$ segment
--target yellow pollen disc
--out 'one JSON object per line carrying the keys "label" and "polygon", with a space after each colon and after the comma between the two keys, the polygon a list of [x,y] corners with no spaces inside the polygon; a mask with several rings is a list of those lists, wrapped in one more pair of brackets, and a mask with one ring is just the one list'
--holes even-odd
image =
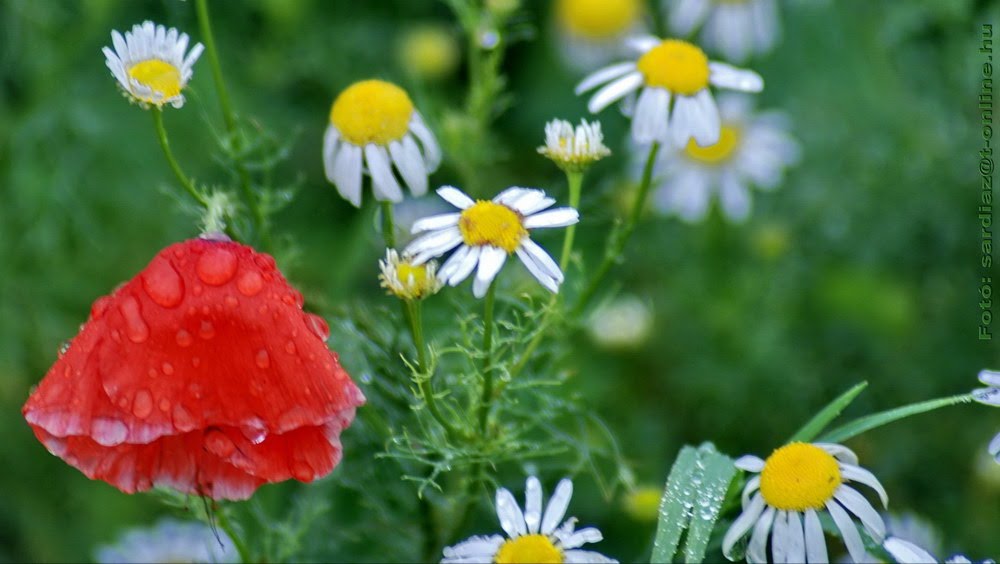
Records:
{"label": "yellow pollen disc", "polygon": [[574,34],[589,39],[599,40],[611,38],[621,34],[628,30],[639,17],[641,6],[639,0],[559,0],[557,7],[558,20],[565,29]]}
{"label": "yellow pollen disc", "polygon": [[667,39],[643,55],[638,61],[637,65],[639,70],[643,75],[648,86],[664,88],[675,93],[690,96],[707,87],[709,78],[708,58],[702,50],[693,44],[681,40]]}
{"label": "yellow pollen disc", "polygon": [[522,217],[509,207],[489,201],[480,200],[475,204],[462,212],[459,221],[459,228],[465,244],[469,246],[478,246],[491,245],[505,250],[509,253],[513,253],[528,234],[523,224]]}
{"label": "yellow pollen disc", "polygon": [[182,87],[180,70],[172,64],[156,59],[152,59],[137,63],[128,69],[128,76],[132,78],[168,99],[179,95]]}
{"label": "yellow pollen disc", "polygon": [[691,159],[708,164],[718,164],[729,159],[738,145],[740,140],[740,131],[734,127],[726,125],[721,127],[719,141],[713,145],[703,147],[697,144],[694,138],[690,139],[685,149],[686,155]]}
{"label": "yellow pollen disc", "polygon": [[409,127],[409,122],[414,110],[413,104],[406,92],[394,84],[378,80],[367,80],[353,84],[342,92],[333,103],[330,114],[330,121],[347,141],[359,147],[372,143],[385,146],[404,137]]}
{"label": "yellow pollen disc", "polygon": [[767,504],[780,510],[801,511],[808,509],[821,509],[832,497],[842,481],[840,470],[836,459],[823,449],[808,443],[791,443],[774,451],[766,461],[761,474],[761,493]]}
{"label": "yellow pollen disc", "polygon": [[529,563],[536,564],[558,564],[563,562],[563,555],[560,550],[556,548],[548,537],[538,534],[530,534],[507,540],[496,553],[494,562],[501,564]]}
{"label": "yellow pollen disc", "polygon": [[402,262],[397,265],[397,273],[400,280],[406,282],[412,276],[415,282],[419,284],[423,280],[426,278],[426,265],[422,264],[417,266],[408,263]]}

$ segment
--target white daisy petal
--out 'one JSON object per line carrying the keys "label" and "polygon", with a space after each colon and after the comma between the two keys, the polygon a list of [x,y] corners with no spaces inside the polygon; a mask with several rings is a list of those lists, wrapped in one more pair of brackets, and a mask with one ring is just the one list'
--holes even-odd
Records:
{"label": "white daisy petal", "polygon": [[339,133],[331,123],[327,128],[324,134],[323,147],[323,160],[325,176],[330,183],[335,183],[335,178],[334,167],[336,154],[339,142]]}
{"label": "white daisy petal", "polygon": [[652,49],[661,43],[661,41],[658,37],[651,35],[640,35],[626,38],[624,42],[626,48],[637,53],[642,54]]}
{"label": "white daisy petal", "polygon": [[488,289],[504,264],[508,255],[506,251],[497,247],[491,246],[483,246],[480,256],[476,275],[473,286],[473,293],[476,298],[480,298],[484,297]]}
{"label": "white daisy petal", "polygon": [[603,536],[599,530],[593,527],[585,527],[585,528],[577,530],[572,533],[561,538],[560,544],[563,549],[574,549],[587,544],[596,543],[603,540]]}
{"label": "white daisy petal", "polygon": [[720,62],[709,62],[710,73],[709,82],[713,85],[722,88],[747,92],[759,92],[763,90],[764,84],[762,77],[754,71],[739,68]]}
{"label": "white daisy petal", "polygon": [[810,508],[806,510],[804,518],[804,527],[806,554],[806,560],[808,564],[819,564],[829,562],[824,534],[821,523],[816,510]]}
{"label": "white daisy petal", "polygon": [[503,537],[499,535],[492,535],[490,536],[474,536],[460,543],[450,547],[447,547],[442,551],[446,559],[456,558],[477,557],[487,557],[491,562],[494,555],[504,541]]}
{"label": "white daisy petal", "polygon": [[774,520],[776,511],[773,507],[768,507],[761,516],[754,527],[750,542],[747,549],[746,557],[748,563],[759,563],[766,564],[767,560],[766,551],[767,542],[770,535],[772,524]]}
{"label": "white daisy petal", "polygon": [[369,144],[364,147],[365,160],[372,178],[373,191],[377,200],[397,203],[402,201],[403,193],[392,171],[387,148],[374,144]]}
{"label": "white daisy petal", "polygon": [[877,542],[881,543],[885,535],[885,525],[882,518],[866,498],[849,486],[845,485],[841,485],[834,493],[834,498],[838,501],[849,511],[859,518],[871,537]]}
{"label": "white daisy petal", "polygon": [[531,229],[563,227],[570,225],[575,224],[579,221],[579,214],[577,210],[573,208],[566,207],[547,211],[526,217],[524,221],[524,228]]}
{"label": "white daisy petal", "polygon": [[534,258],[525,251],[522,247],[518,247],[515,252],[522,263],[528,270],[545,288],[554,293],[558,293],[559,282],[551,276],[536,262]]}
{"label": "white daisy petal", "polygon": [[826,503],[826,507],[834,521],[838,529],[852,559],[856,562],[861,562],[865,554],[865,546],[855,525],[850,517],[845,510],[841,508],[837,502],[831,499]]}
{"label": "white daisy petal", "polygon": [[575,87],[575,94],[579,95],[592,89],[600,85],[621,77],[636,69],[636,64],[631,62],[625,62],[606,67],[595,72],[588,76]]}
{"label": "white daisy petal", "polygon": [[389,144],[389,153],[396,168],[414,196],[423,196],[428,190],[428,181],[426,167],[416,143],[411,136],[406,135],[401,142],[395,141]]}
{"label": "white daisy petal", "polygon": [[535,262],[545,273],[560,283],[564,280],[563,274],[559,267],[548,253],[541,247],[528,238],[521,241],[521,247]]}
{"label": "white daisy petal", "polygon": [[799,513],[795,511],[787,511],[787,530],[786,561],[795,564],[800,564],[806,562],[806,555],[805,540],[802,521]]}
{"label": "white daisy petal", "polygon": [[509,206],[523,216],[529,216],[550,207],[555,204],[555,199],[546,196],[544,192],[539,190],[530,190],[524,193]]}
{"label": "white daisy petal", "polygon": [[998,433],[991,441],[988,447],[988,452],[992,455],[996,457],[1000,458],[1000,433]]}
{"label": "white daisy petal", "polygon": [[415,110],[411,118],[410,125],[410,130],[419,140],[423,148],[424,160],[426,168],[428,174],[434,172],[440,165],[442,158],[442,153],[435,137],[419,112]]}
{"label": "white daisy petal", "polygon": [[839,467],[843,479],[850,481],[858,482],[869,486],[877,492],[883,505],[887,508],[888,502],[888,496],[886,491],[874,474],[867,470],[859,466],[841,463]]}
{"label": "white daisy petal", "polygon": [[457,226],[461,213],[447,213],[426,217],[413,222],[411,229],[411,233],[415,234],[421,232],[442,229],[448,227]]}
{"label": "white daisy petal", "polygon": [[775,564],[784,564],[792,562],[789,558],[789,547],[791,543],[791,535],[787,518],[788,512],[783,510],[779,510],[776,515],[773,526],[771,541],[771,545],[772,559]]}
{"label": "white daisy petal", "polygon": [[676,36],[682,37],[690,35],[698,25],[702,23],[708,14],[712,4],[704,0],[677,0],[670,3],[670,17],[669,19],[671,32]]}
{"label": "white daisy petal", "polygon": [[475,204],[473,200],[463,192],[456,188],[451,186],[443,186],[436,191],[439,196],[456,207],[463,210]]}
{"label": "white daisy petal", "polygon": [[697,103],[692,97],[679,95],[675,97],[674,105],[669,118],[669,130],[670,136],[676,147],[681,148],[685,147],[693,135],[695,126],[693,122],[697,119],[698,111]]}
{"label": "white daisy petal", "polygon": [[991,387],[989,388],[978,388],[972,391],[973,400],[979,403],[992,406],[1000,406],[1000,388]]}
{"label": "white daisy petal", "polygon": [[668,129],[668,120],[670,104],[670,93],[666,89],[654,87],[647,87],[642,90],[637,102],[632,120],[632,136],[635,141],[642,144],[665,140]]}
{"label": "white daisy petal", "polygon": [[515,538],[526,534],[527,530],[523,514],[513,495],[510,491],[504,488],[499,488],[496,494],[496,510],[501,526],[510,538]]}
{"label": "white daisy petal", "polygon": [[598,113],[613,103],[619,100],[629,93],[634,91],[641,87],[644,82],[644,78],[642,74],[636,71],[614,81],[597,91],[588,103],[588,110],[592,113]]}
{"label": "white daisy petal", "polygon": [[543,517],[541,529],[541,534],[551,534],[556,527],[563,518],[572,496],[573,488],[572,482],[567,479],[563,479],[558,484],[551,498],[550,498]]}
{"label": "white daisy petal", "polygon": [[709,146],[718,143],[721,130],[721,120],[718,108],[710,91],[706,87],[693,96],[693,108],[695,112],[691,119],[692,135],[697,143],[702,146]]}
{"label": "white daisy petal", "polygon": [[[438,276],[443,280],[447,282],[454,273],[460,269],[463,265],[467,256],[472,252],[473,247],[462,245],[444,262],[438,272]],[[471,266],[469,270],[471,273]]]}
{"label": "white daisy petal", "polygon": [[349,143],[342,143],[334,160],[333,170],[334,184],[339,194],[356,207],[361,207],[361,199],[363,159],[361,148]]}
{"label": "white daisy petal", "polygon": [[756,475],[748,481],[743,491],[741,498],[741,505],[744,511],[750,501],[750,497],[754,492],[760,489],[761,475]]}
{"label": "white daisy petal", "polygon": [[741,457],[734,462],[735,467],[741,470],[758,473],[762,471],[764,467],[764,460],[756,456],[750,455],[746,455]]}
{"label": "white daisy petal", "polygon": [[721,175],[719,196],[723,211],[729,219],[737,223],[744,222],[749,216],[751,208],[751,201],[749,189],[739,177],[734,173],[728,172]]}
{"label": "white daisy petal", "polygon": [[514,203],[524,196],[529,193],[540,193],[543,198],[545,194],[540,190],[531,189],[514,186],[505,189],[492,199],[493,202],[505,205],[513,208]]}
{"label": "white daisy petal", "polygon": [[462,243],[462,236],[458,228],[454,227],[426,233],[409,244],[405,250],[405,253],[411,255],[413,264],[419,265],[424,263],[431,258],[439,256]]}
{"label": "white daisy petal", "polygon": [[888,537],[883,544],[883,547],[893,558],[897,563],[904,564],[919,564],[936,563],[937,559],[924,549],[906,540],[896,537]]}
{"label": "white daisy petal", "polygon": [[729,557],[733,548],[738,541],[745,536],[748,531],[755,526],[765,508],[765,500],[761,494],[756,494],[750,503],[737,518],[730,527],[725,534],[722,543],[722,548],[723,554]]}
{"label": "white daisy petal", "polygon": [[536,477],[532,476],[527,479],[525,498],[525,511],[524,516],[527,527],[529,533],[534,534],[538,532],[540,524],[541,518],[542,494],[540,482]]}
{"label": "white daisy petal", "polygon": [[456,266],[454,272],[450,275],[446,281],[452,287],[456,286],[465,280],[473,271],[477,265],[482,251],[482,247],[462,247],[469,251]]}
{"label": "white daisy petal", "polygon": [[842,462],[845,462],[852,465],[858,465],[858,459],[855,453],[848,448],[838,444],[832,443],[812,443],[816,446],[821,448]]}
{"label": "white daisy petal", "polygon": [[983,369],[978,374],[978,378],[981,383],[988,386],[1000,387],[1000,371],[996,371],[987,369]]}
{"label": "white daisy petal", "polygon": [[593,551],[573,550],[566,550],[563,554],[564,562],[568,564],[617,564],[618,560],[613,559]]}

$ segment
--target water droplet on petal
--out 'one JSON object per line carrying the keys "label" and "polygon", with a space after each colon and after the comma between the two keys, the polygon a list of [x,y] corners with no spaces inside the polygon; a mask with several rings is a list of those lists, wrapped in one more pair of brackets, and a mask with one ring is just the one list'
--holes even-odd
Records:
{"label": "water droplet on petal", "polygon": [[193,357],[191,360],[192,366],[196,368],[200,366],[201,362],[201,361],[200,357]]}
{"label": "water droplet on petal", "polygon": [[161,367],[164,374],[169,376],[173,374],[174,372],[174,368],[172,364],[168,362],[164,362]]}
{"label": "water droplet on petal", "polygon": [[156,304],[166,308],[172,308],[177,306],[182,302],[184,294],[183,280],[168,260],[162,257],[156,257],[141,275],[143,289]]}
{"label": "water droplet on petal", "polygon": [[267,369],[270,365],[270,358],[268,353],[265,349],[260,349],[257,353],[255,357],[255,362],[258,367],[262,369]]}
{"label": "water droplet on petal", "polygon": [[315,473],[312,467],[307,463],[303,461],[295,461],[292,466],[292,476],[296,479],[303,482],[309,482],[315,477]]}
{"label": "water droplet on petal", "polygon": [[247,271],[238,278],[237,283],[237,288],[239,292],[245,296],[250,297],[254,296],[260,292],[263,288],[264,282],[260,274],[255,271]]}
{"label": "water droplet on petal", "polygon": [[71,340],[63,342],[60,346],[58,350],[58,358],[62,358],[69,350],[71,346]]}
{"label": "water droplet on petal", "polygon": [[239,303],[236,297],[228,295],[224,298],[224,302],[228,307],[233,308],[237,307]]}
{"label": "water droplet on petal", "polygon": [[264,421],[257,417],[253,417],[241,425],[240,429],[245,438],[255,445],[261,444],[266,438],[268,434],[268,430]]}
{"label": "water droplet on petal", "polygon": [[214,286],[220,286],[232,279],[236,271],[238,264],[238,260],[235,254],[223,247],[214,247],[205,251],[199,259],[196,268],[199,279],[206,284]]}
{"label": "water droplet on petal", "polygon": [[141,343],[147,340],[149,336],[149,329],[142,316],[138,302],[134,296],[126,296],[122,301],[120,309],[124,319],[126,327],[126,334],[129,340],[135,343]]}
{"label": "water droplet on petal", "polygon": [[90,315],[93,320],[102,318],[109,306],[112,299],[108,296],[102,296],[96,300],[92,305]]}
{"label": "water droplet on petal", "polygon": [[135,416],[141,419],[148,417],[152,413],[153,407],[153,402],[151,394],[148,390],[143,389],[136,392],[133,404],[132,411]]}
{"label": "water droplet on petal", "polygon": [[221,458],[226,459],[230,457],[235,451],[236,447],[232,440],[224,433],[217,429],[212,429],[206,432],[203,442],[206,449],[210,452]]}
{"label": "water droplet on petal", "polygon": [[311,331],[324,342],[328,341],[330,334],[329,324],[323,318],[314,314],[306,314],[306,322]]}
{"label": "water droplet on petal", "polygon": [[181,329],[176,334],[175,338],[178,345],[182,347],[187,347],[191,345],[193,340],[191,334],[185,330]]}
{"label": "water droplet on petal", "polygon": [[288,340],[290,341],[287,341],[284,348],[287,353],[290,354],[295,354],[297,349],[295,344],[292,340]]}
{"label": "water droplet on petal", "polygon": [[170,409],[170,402],[167,398],[163,397],[159,402],[158,406],[161,411],[166,412]]}
{"label": "water droplet on petal", "polygon": [[276,264],[275,260],[272,256],[265,253],[260,253],[255,255],[254,260],[255,264],[264,271],[272,271],[276,269]]}
{"label": "water droplet on petal", "polygon": [[203,320],[200,325],[199,330],[199,337],[206,340],[211,339],[215,336],[216,332],[214,326],[211,322],[207,320]]}
{"label": "water droplet on petal", "polygon": [[128,433],[128,428],[121,420],[99,417],[92,420],[91,433],[91,438],[100,445],[108,447],[115,446],[123,443],[127,437]]}
{"label": "water droplet on petal", "polygon": [[172,413],[172,418],[174,426],[178,431],[185,432],[191,431],[197,427],[197,423],[192,414],[180,404],[174,406]]}

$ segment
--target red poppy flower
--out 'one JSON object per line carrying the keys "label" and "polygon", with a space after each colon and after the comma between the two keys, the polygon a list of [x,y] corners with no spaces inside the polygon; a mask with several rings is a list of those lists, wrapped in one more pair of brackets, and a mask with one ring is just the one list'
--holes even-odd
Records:
{"label": "red poppy flower", "polygon": [[341,458],[340,432],[350,424],[364,397],[325,344],[330,330],[322,318],[302,311],[302,295],[287,283],[270,256],[234,242],[198,239],[175,244],[161,251],[140,274],[91,306],[91,316],[21,409],[38,439],[53,453],[92,478],[106,481],[128,494],[160,486],[219,499],[247,499],[259,485],[295,478],[306,483],[330,473]]}

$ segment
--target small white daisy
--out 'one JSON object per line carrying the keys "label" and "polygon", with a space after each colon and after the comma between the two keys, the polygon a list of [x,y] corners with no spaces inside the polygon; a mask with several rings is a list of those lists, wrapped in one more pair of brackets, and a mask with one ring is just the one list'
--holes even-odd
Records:
{"label": "small white daisy", "polygon": [[555,200],[546,196],[542,190],[516,187],[506,189],[490,201],[482,200],[475,201],[455,187],[446,186],[437,190],[439,196],[462,211],[426,217],[413,223],[412,233],[424,233],[408,245],[404,252],[412,256],[413,264],[418,265],[458,247],[456,251],[445,261],[438,272],[438,276],[451,286],[456,286],[477,270],[473,285],[473,294],[478,298],[483,297],[510,254],[516,254],[532,275],[545,287],[555,293],[563,280],[563,273],[547,252],[530,239],[529,229],[563,227],[577,223],[580,217],[576,209],[566,207],[545,211],[555,204]]}
{"label": "small white daisy", "polygon": [[612,563],[618,562],[594,551],[577,550],[585,544],[600,542],[603,537],[598,529],[591,527],[575,530],[576,518],[570,518],[561,524],[572,495],[573,488],[571,480],[564,479],[559,482],[543,514],[541,485],[536,477],[528,477],[526,486],[525,505],[523,512],[510,490],[503,488],[498,489],[496,496],[496,510],[500,524],[508,538],[498,535],[472,537],[456,545],[444,549],[442,564],[491,563]]}
{"label": "small white daisy", "polygon": [[786,168],[796,163],[800,156],[799,144],[790,136],[787,117],[777,111],[752,115],[749,98],[731,95],[720,98],[721,132],[718,142],[703,147],[691,139],[685,147],[661,151],[656,168],[660,184],[653,198],[658,210],[666,214],[675,214],[686,221],[695,222],[705,218],[713,192],[718,195],[722,211],[731,221],[740,222],[747,220],[751,210],[750,186],[755,186],[763,190],[774,190],[780,185]]}
{"label": "small white daisy", "polygon": [[559,0],[553,3],[557,43],[562,59],[571,67],[581,71],[588,71],[628,54],[623,42],[627,37],[648,32],[643,19],[645,10],[642,0]]}
{"label": "small white daisy", "polygon": [[[979,402],[988,405],[1000,407],[1000,371],[996,371],[986,369],[979,371],[978,378],[981,382],[990,387],[976,389],[972,393],[974,399]],[[1000,432],[992,440],[988,447],[989,454],[1000,464]]]}
{"label": "small white daisy", "polygon": [[[604,84],[589,100],[588,109],[593,113],[599,112],[611,104],[628,96],[632,121],[631,134],[636,142],[643,143],[672,141],[676,146],[684,146],[692,136],[703,147],[719,142],[721,122],[718,109],[709,86],[748,92],[760,92],[763,88],[763,79],[756,72],[740,69],[721,62],[711,62],[699,47],[681,40],[647,36],[630,39],[629,44],[642,55],[634,62],[622,62],[597,71],[586,78],[575,88],[578,95]],[[638,99],[633,102],[632,97],[637,91]]]}
{"label": "small white daisy", "polygon": [[866,554],[865,545],[850,514],[857,516],[870,537],[877,543],[881,543],[885,535],[885,525],[881,516],[863,496],[847,483],[857,482],[867,485],[877,492],[884,507],[889,501],[883,487],[873,474],[857,465],[857,457],[851,450],[838,444],[797,442],[786,445],[774,451],[765,461],[755,456],[743,456],[734,465],[745,471],[759,474],[748,481],[742,495],[743,511],[724,536],[722,548],[728,558],[736,543],[752,530],[746,554],[747,562],[766,563],[769,538],[773,562],[829,562],[828,553],[819,514],[825,510],[837,526],[853,560],[860,563]]}
{"label": "small white daisy", "polygon": [[775,46],[781,35],[777,4],[774,0],[665,0],[671,31],[675,36],[688,37],[703,23],[699,39],[708,50],[721,54],[725,59],[738,63],[744,63],[751,55],[767,53]]}
{"label": "small white daisy", "polygon": [[538,148],[538,152],[556,163],[560,168],[569,172],[579,172],[584,170],[594,163],[610,155],[611,151],[604,145],[600,121],[589,123],[584,120],[575,128],[567,121],[555,119],[547,123],[545,127],[545,145]]}
{"label": "small white daisy", "polygon": [[95,554],[95,560],[102,564],[149,563],[175,562],[182,563],[234,563],[240,561],[236,550],[230,538],[222,530],[214,531],[203,523],[177,521],[165,518],[152,527],[131,529],[114,544],[99,547]]}
{"label": "small white daisy", "polygon": [[142,105],[154,105],[160,107],[167,103],[176,108],[182,107],[185,99],[181,91],[185,88],[193,73],[193,66],[204,49],[201,43],[195,44],[185,56],[190,38],[186,33],[180,33],[174,28],[167,29],[150,21],[145,21],[140,25],[136,25],[122,36],[116,29],[111,32],[114,51],[108,47],[101,49],[106,58],[106,64],[121,87],[133,100]]}
{"label": "small white daisy", "polygon": [[437,293],[444,284],[436,275],[436,262],[432,261],[419,265],[414,265],[410,257],[404,254],[401,258],[395,249],[387,249],[386,258],[379,261],[380,273],[379,278],[381,286],[391,294],[403,300],[418,300]]}
{"label": "small white daisy", "polygon": [[[890,537],[885,540],[882,546],[892,557],[894,561],[900,564],[935,564],[939,562],[931,553],[915,544],[897,537]],[[963,555],[954,555],[943,561],[947,564],[972,564],[972,561],[967,557]],[[992,559],[982,561],[982,564],[996,564]]]}
{"label": "small white daisy", "polygon": [[341,196],[357,207],[361,206],[363,172],[370,174],[375,198],[380,201],[400,202],[403,198],[402,190],[393,168],[415,196],[423,195],[428,189],[428,175],[438,168],[441,160],[441,150],[434,136],[404,90],[394,84],[379,80],[366,80],[355,83],[340,93],[332,105],[323,145],[323,161],[327,179],[335,185]]}

